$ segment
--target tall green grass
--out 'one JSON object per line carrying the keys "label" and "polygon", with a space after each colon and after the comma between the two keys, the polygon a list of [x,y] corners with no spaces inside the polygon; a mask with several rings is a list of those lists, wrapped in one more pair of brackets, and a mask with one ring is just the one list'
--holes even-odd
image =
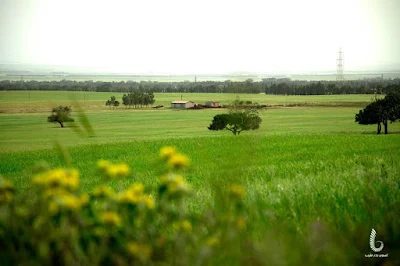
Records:
{"label": "tall green grass", "polygon": [[[199,214],[211,208],[217,208],[221,204],[219,195],[233,183],[241,184],[248,193],[245,202],[246,213],[252,225],[253,238],[265,253],[257,256],[261,264],[278,263],[293,265],[306,263],[311,265],[328,264],[332,265],[370,264],[378,260],[368,260],[363,256],[370,253],[368,242],[371,228],[375,228],[386,245],[385,252],[389,252],[392,263],[398,262],[400,230],[398,216],[400,204],[399,194],[400,190],[400,135],[396,134],[386,136],[351,134],[278,134],[266,136],[254,135],[210,137],[174,138],[155,140],[139,140],[127,142],[87,145],[69,148],[73,165],[80,170],[82,186],[86,192],[103,183],[94,169],[98,159],[105,159],[115,162],[126,162],[132,169],[134,178],[111,184],[117,191],[127,187],[134,182],[143,183],[155,196],[157,188],[159,169],[156,155],[160,147],[172,144],[190,157],[192,167],[185,174],[195,193],[189,206],[192,213]],[[1,173],[12,180],[20,191],[25,189],[30,181],[31,168],[39,161],[44,160],[53,166],[63,166],[63,161],[54,149],[19,151],[0,154],[0,165]],[[279,252],[283,257],[276,257],[275,252]]]}

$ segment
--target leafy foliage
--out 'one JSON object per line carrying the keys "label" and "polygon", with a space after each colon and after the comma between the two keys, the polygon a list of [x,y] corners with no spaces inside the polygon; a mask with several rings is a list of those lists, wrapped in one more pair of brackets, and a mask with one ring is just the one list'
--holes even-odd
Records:
{"label": "leafy foliage", "polygon": [[106,106],[110,106],[110,109],[112,106],[114,110],[115,107],[118,107],[120,103],[118,103],[120,102],[116,100],[115,96],[113,96],[109,99],[111,100],[107,100],[106,105]]}
{"label": "leafy foliage", "polygon": [[72,108],[68,106],[59,106],[52,109],[52,113],[51,116],[48,117],[48,122],[54,122],[59,123],[61,127],[64,127],[64,122],[73,122],[74,120],[74,119],[70,117],[71,111],[72,113]]}
{"label": "leafy foliage", "polygon": [[[148,81],[146,77],[134,77],[144,79],[140,82],[130,81],[111,82],[93,81],[93,77],[89,75],[86,81],[65,80],[57,81],[42,81],[30,80],[32,81],[8,80],[0,81],[0,90],[26,90],[33,91],[37,90],[44,91],[54,90],[57,91],[70,91],[115,92],[128,93],[133,91],[142,90],[157,92],[174,92],[207,93],[252,93],[250,94],[264,93],[274,95],[321,95],[344,94],[385,94],[392,91],[400,92],[400,78],[386,79],[367,78],[361,80],[347,80],[339,83],[335,81],[326,81],[322,80],[318,81],[294,80],[287,78],[266,78],[261,81],[256,81],[249,79],[242,81],[234,81],[230,80],[222,81],[171,81],[167,77],[154,81]],[[178,80],[183,77],[177,77]]]}
{"label": "leafy foliage", "polygon": [[385,134],[388,134],[388,120],[392,123],[396,121],[396,120],[400,120],[400,94],[393,93],[389,93],[384,99],[376,99],[362,110],[355,116],[355,121],[362,125],[377,124],[377,134],[381,134],[381,122],[384,126],[385,130]]}
{"label": "leafy foliage", "polygon": [[217,114],[219,115],[215,115],[212,121],[212,122],[208,128],[210,130],[223,130],[228,125],[229,121],[229,114]]}
{"label": "leafy foliage", "polygon": [[245,102],[238,99],[236,99],[229,108],[229,114],[219,114],[214,117],[211,124],[208,128],[210,130],[223,130],[225,129],[231,131],[235,135],[239,135],[242,131],[249,130],[253,130],[258,129],[262,121],[261,117],[259,115],[257,110],[258,104],[254,104],[250,101]]}
{"label": "leafy foliage", "polygon": [[123,95],[122,100],[123,104],[127,107],[129,106],[130,107],[134,106],[135,108],[140,106],[141,107],[150,105],[154,104],[155,101],[153,92],[149,91],[135,91],[135,92]]}

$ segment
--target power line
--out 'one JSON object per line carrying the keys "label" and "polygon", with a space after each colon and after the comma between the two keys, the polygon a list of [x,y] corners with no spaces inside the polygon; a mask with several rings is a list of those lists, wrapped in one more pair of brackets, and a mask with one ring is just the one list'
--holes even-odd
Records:
{"label": "power line", "polygon": [[343,75],[344,69],[344,54],[342,50],[342,48],[340,48],[338,53],[338,57],[336,61],[337,63],[337,73],[336,80],[339,81],[343,81],[344,79],[344,73]]}

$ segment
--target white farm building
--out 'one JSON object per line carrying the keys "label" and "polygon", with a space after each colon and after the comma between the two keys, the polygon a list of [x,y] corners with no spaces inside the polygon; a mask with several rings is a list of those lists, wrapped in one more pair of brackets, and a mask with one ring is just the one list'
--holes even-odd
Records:
{"label": "white farm building", "polygon": [[171,108],[178,109],[185,109],[189,108],[194,107],[194,102],[190,101],[172,101],[171,104]]}

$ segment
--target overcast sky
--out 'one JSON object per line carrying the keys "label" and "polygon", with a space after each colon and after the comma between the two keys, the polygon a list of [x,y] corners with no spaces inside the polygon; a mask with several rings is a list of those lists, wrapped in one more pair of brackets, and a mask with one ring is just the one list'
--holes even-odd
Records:
{"label": "overcast sky", "polygon": [[17,63],[104,67],[111,71],[144,73],[191,74],[239,72],[280,72],[295,73],[315,71],[336,71],[336,60],[339,47],[343,48],[345,70],[380,70],[390,68],[400,69],[400,0],[289,0],[263,1],[247,0],[243,1],[201,0],[152,0],[132,1],[112,0],[106,1],[92,0],[0,0],[0,63]]}

